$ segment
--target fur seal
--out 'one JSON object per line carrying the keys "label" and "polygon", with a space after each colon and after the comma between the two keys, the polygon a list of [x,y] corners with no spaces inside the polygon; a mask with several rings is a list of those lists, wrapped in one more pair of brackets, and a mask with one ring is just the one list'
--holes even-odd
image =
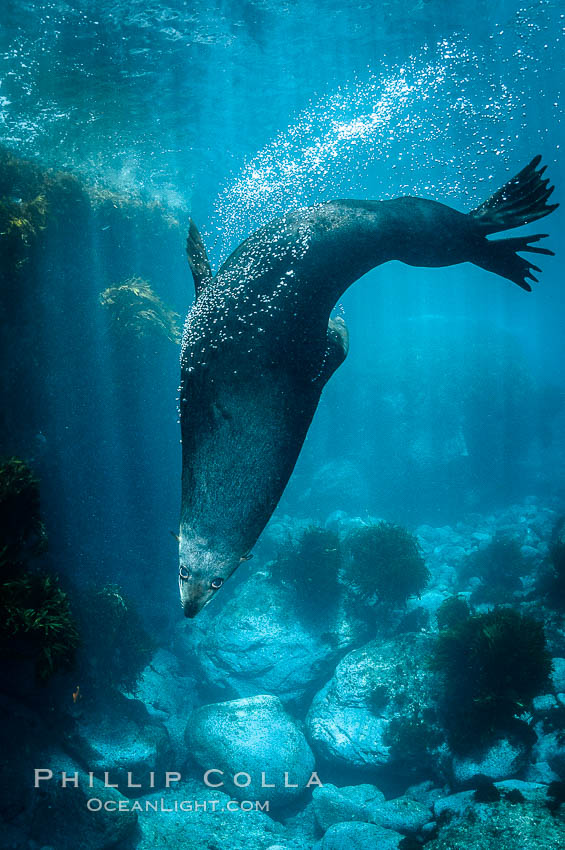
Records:
{"label": "fur seal", "polygon": [[330,318],[331,310],[346,289],[371,269],[392,259],[420,267],[438,267],[469,262],[512,281],[529,292],[539,268],[518,253],[553,254],[550,250],[534,245],[547,234],[488,240],[490,234],[525,225],[550,214],[558,205],[546,203],[552,192],[538,156],[486,201],[466,215],[436,201],[407,196],[385,201],[335,200],[290,212],[258,230],[240,245],[213,276],[202,239],[191,220],[186,247],[197,297],[185,321],[181,359],[182,502],[179,541],[179,588],[184,614],[194,618],[246,557],[272,515],[292,472],[325,384],[347,355],[348,335],[344,320]]}

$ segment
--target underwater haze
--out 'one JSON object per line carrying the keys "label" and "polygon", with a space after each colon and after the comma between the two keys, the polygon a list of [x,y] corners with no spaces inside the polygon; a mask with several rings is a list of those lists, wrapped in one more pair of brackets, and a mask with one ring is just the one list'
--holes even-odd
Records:
{"label": "underwater haze", "polygon": [[[299,850],[533,848],[565,847],[565,362],[563,87],[565,80],[565,9],[559,0],[451,0],[218,0],[41,2],[3,0],[0,10],[0,585],[0,738],[3,751],[0,847],[71,849],[79,830],[85,850],[207,847],[219,850]],[[181,489],[181,344],[184,321],[196,298],[185,246],[191,218],[203,236],[213,275],[250,234],[289,212],[337,199],[388,200],[407,195],[431,199],[466,214],[476,208],[539,155],[556,210],[502,237],[545,235],[531,292],[470,262],[431,268],[390,261],[368,272],[341,296],[331,315],[349,329],[349,355],[327,382],[289,483],[251,554],[203,612],[186,620],[178,598]],[[453,233],[437,228],[438,249],[448,257]],[[61,787],[62,772],[79,776],[77,787]],[[336,259],[336,270],[353,262],[347,254]]]}

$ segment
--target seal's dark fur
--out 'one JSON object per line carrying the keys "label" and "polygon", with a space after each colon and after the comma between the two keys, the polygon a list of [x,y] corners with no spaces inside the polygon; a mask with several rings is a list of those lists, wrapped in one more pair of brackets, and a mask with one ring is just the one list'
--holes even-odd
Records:
{"label": "seal's dark fur", "polygon": [[330,312],[344,291],[369,270],[392,259],[412,265],[434,267],[470,262],[511,280],[526,290],[539,268],[516,252],[553,253],[534,245],[543,235],[495,240],[487,239],[490,234],[532,222],[550,213],[557,205],[546,204],[551,192],[537,158],[487,201],[466,215],[440,203],[410,196],[386,201],[337,200],[289,213],[252,234],[226,261],[213,277],[203,243],[192,222],[186,247],[198,294],[186,321],[183,339],[180,405],[183,449],[182,502],[179,542],[181,600],[187,616],[194,616],[238,566],[260,535],[278,502],[292,472],[325,383],[347,355],[347,333],[343,320],[330,321]]}

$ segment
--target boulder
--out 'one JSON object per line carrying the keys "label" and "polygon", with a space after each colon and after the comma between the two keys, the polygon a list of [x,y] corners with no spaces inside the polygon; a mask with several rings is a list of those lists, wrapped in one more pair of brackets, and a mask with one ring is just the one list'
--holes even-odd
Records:
{"label": "boulder", "polygon": [[310,486],[305,486],[298,495],[298,499],[301,504],[306,505],[309,512],[313,510],[316,516],[326,516],[338,506],[346,511],[352,511],[369,501],[369,493],[366,469],[363,465],[344,458],[336,458],[315,468],[310,480]]}
{"label": "boulder", "polygon": [[370,821],[388,829],[405,834],[419,833],[427,823],[433,818],[431,809],[427,806],[406,796],[384,801],[375,802],[369,805]]}
{"label": "boulder", "polygon": [[193,677],[182,674],[178,658],[172,653],[160,648],[142,673],[136,686],[136,697],[143,702],[152,717],[162,722],[168,730],[172,745],[175,751],[179,752],[182,747],[186,718],[195,707],[197,703],[196,683]]}
{"label": "boulder", "polygon": [[430,809],[432,809],[434,802],[445,795],[445,790],[438,786],[431,780],[424,780],[424,781],[408,787],[403,795],[424,804]]}
{"label": "boulder", "polygon": [[[114,694],[109,702],[94,708],[84,708],[76,719],[74,729],[70,731],[65,740],[64,746],[68,753],[80,763],[83,768],[102,778],[108,773],[110,783],[118,785],[120,791],[130,797],[146,794],[150,787],[150,773],[155,773],[156,788],[163,782],[165,771],[178,769],[178,763],[172,764],[172,750],[168,733],[163,723],[150,715],[142,702]],[[131,784],[140,784],[142,788],[131,788]],[[133,774],[128,784],[128,773]]]}
{"label": "boulder", "polygon": [[[83,850],[106,850],[121,844],[133,836],[138,814],[129,810],[131,802],[116,789],[106,787],[102,781],[93,778],[91,788],[89,777],[79,766],[63,755],[55,754],[45,766],[53,771],[54,778],[37,789],[30,817],[30,837],[41,846],[51,846],[60,850],[76,850],[78,845]],[[62,788],[59,776],[64,769],[69,776],[78,773],[78,788],[71,785]]]}
{"label": "boulder", "polygon": [[539,782],[511,779],[493,783],[503,797],[510,795],[510,799],[513,799],[514,795],[518,794],[529,802],[541,805],[547,803],[547,786]]}
{"label": "boulder", "polygon": [[[287,850],[309,850],[308,843],[287,843],[284,827],[261,811],[235,808],[232,801],[229,812],[227,806],[231,796],[219,790],[207,788],[202,783],[187,779],[169,791],[161,791],[145,798],[141,803],[156,804],[157,810],[139,814],[139,826],[140,840],[135,846],[136,850],[153,850],[157,848],[212,848],[216,850],[264,850],[269,847],[282,846]],[[180,810],[179,803],[188,803],[189,809]]]}
{"label": "boulder", "polygon": [[[433,804],[433,811],[435,818],[443,822],[454,819],[462,818],[472,810],[480,816],[488,816],[490,809],[491,803],[481,803],[476,800],[475,790],[470,789],[437,799]],[[502,800],[506,799],[512,801],[515,797],[517,792],[526,801],[540,805],[544,804],[547,799],[546,795],[547,787],[540,783],[517,780],[506,780],[494,783],[493,787],[498,791]]]}
{"label": "boulder", "polygon": [[553,694],[544,694],[534,697],[532,704],[532,712],[537,715],[543,715],[557,707],[558,703]]}
{"label": "boulder", "polygon": [[418,608],[422,608],[427,612],[430,622],[435,625],[435,618],[438,609],[443,602],[450,594],[436,590],[428,590],[419,597],[412,597],[407,600],[406,607],[409,612]]}
{"label": "boulder", "polygon": [[331,680],[315,695],[307,716],[307,729],[314,750],[324,758],[341,766],[370,769],[408,761],[406,750],[401,746],[391,748],[391,721],[409,718],[433,704],[435,681],[427,663],[431,638],[426,634],[409,633],[387,641],[375,640],[351,652],[340,661]]}
{"label": "boulder", "polygon": [[404,837],[400,834],[373,824],[355,822],[351,823],[337,823],[329,828],[320,842],[316,845],[315,850],[367,850],[367,848],[378,848],[378,850],[397,850]]}
{"label": "boulder", "polygon": [[224,772],[211,775],[211,782],[224,782],[224,787],[239,800],[268,800],[273,807],[283,805],[306,791],[314,768],[314,757],[303,734],[296,721],[287,714],[278,698],[270,695],[259,695],[253,697],[202,706],[191,714],[186,731],[186,743],[191,757],[206,770],[213,769]]}
{"label": "boulder", "polygon": [[543,784],[547,786],[553,782],[560,781],[560,777],[550,766],[547,762],[541,762],[537,761],[528,765],[524,775],[525,780],[532,782]]}
{"label": "boulder", "polygon": [[552,813],[546,806],[526,801],[517,803],[504,798],[497,802],[471,805],[464,814],[441,827],[438,837],[425,845],[427,850],[454,850],[454,848],[467,848],[475,850],[553,850],[564,845],[565,829],[565,812]]}
{"label": "boulder", "polygon": [[551,678],[553,687],[556,693],[565,693],[565,658],[555,657],[552,660],[553,668]]}
{"label": "boulder", "polygon": [[339,788],[332,784],[326,784],[322,787],[315,788],[313,794],[313,807],[317,822],[321,829],[325,831],[334,824],[346,821],[353,821],[368,822],[370,818],[369,805],[384,802],[385,798],[383,793],[373,785],[365,784]]}
{"label": "boulder", "polygon": [[313,799],[297,811],[291,810],[292,814],[285,816],[283,820],[287,836],[287,841],[292,839],[305,842],[310,850],[320,837],[321,831],[315,813]]}
{"label": "boulder", "polygon": [[223,697],[244,697],[267,693],[278,696],[284,703],[298,702],[331,673],[337,660],[350,644],[366,634],[367,624],[352,618],[337,607],[329,619],[312,623],[300,615],[292,587],[286,586],[263,573],[257,575],[241,584],[220,611],[204,611],[196,621],[186,621],[179,625],[175,649],[180,658],[196,658],[202,670],[204,681]]}
{"label": "boulder", "polygon": [[355,821],[371,823],[393,831],[408,834],[420,832],[424,825],[432,819],[432,810],[427,806],[409,797],[400,797],[387,801],[384,795],[376,786],[367,784],[338,788],[330,783],[320,788],[316,788],[313,793],[313,805],[317,821],[321,829],[326,830],[335,823]]}
{"label": "boulder", "polygon": [[276,511],[264,530],[254,548],[253,553],[263,563],[275,559],[281,548],[289,543],[296,544],[305,530],[311,525],[311,520],[294,517]]}
{"label": "boulder", "polygon": [[474,806],[474,790],[466,790],[439,798],[433,802],[433,812],[436,819],[442,818],[443,821],[450,820],[454,818],[462,817],[468,810]]}
{"label": "boulder", "polygon": [[461,786],[472,784],[479,778],[484,777],[492,781],[498,781],[516,776],[524,767],[527,761],[528,749],[522,741],[502,738],[490,746],[470,755],[462,756],[454,756],[451,763],[451,773],[454,784]]}
{"label": "boulder", "polygon": [[538,734],[538,738],[532,752],[532,759],[534,763],[542,762],[548,765],[551,770],[560,775],[565,772],[565,743],[563,739],[563,734],[561,729],[555,729],[544,733],[542,724],[538,724],[536,730]]}

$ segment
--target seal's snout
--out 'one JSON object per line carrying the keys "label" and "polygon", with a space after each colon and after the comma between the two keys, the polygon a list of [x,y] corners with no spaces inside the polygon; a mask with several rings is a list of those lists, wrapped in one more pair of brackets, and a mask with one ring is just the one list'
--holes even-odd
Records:
{"label": "seal's snout", "polygon": [[209,603],[237,565],[238,561],[234,556],[229,563],[224,553],[220,555],[210,548],[207,540],[197,539],[181,532],[179,539],[179,563],[178,582],[181,606],[185,617],[191,619],[195,618]]}
{"label": "seal's snout", "polygon": [[185,617],[192,619],[198,614],[202,606],[196,602],[192,601],[187,601],[183,603],[183,610]]}
{"label": "seal's snout", "polygon": [[179,571],[179,585],[180,599],[185,617],[192,619],[198,614],[207,603],[214,591],[209,586],[209,581],[203,581],[202,577],[194,574],[194,570],[190,570],[186,565],[181,564]]}

